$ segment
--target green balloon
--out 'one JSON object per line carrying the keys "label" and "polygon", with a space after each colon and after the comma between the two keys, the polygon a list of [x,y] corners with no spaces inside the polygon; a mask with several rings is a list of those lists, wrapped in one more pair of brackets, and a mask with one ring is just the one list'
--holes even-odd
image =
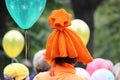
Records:
{"label": "green balloon", "polygon": [[46,0],[5,0],[8,11],[13,19],[18,25],[20,28],[24,29],[28,29],[32,27],[33,25],[39,18],[43,12],[46,4]]}

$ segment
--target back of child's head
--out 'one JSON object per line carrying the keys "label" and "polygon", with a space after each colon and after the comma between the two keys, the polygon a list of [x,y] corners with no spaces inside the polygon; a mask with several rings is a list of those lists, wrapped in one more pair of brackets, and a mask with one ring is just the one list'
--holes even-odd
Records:
{"label": "back of child's head", "polygon": [[58,64],[62,65],[64,63],[75,64],[77,62],[77,58],[73,58],[65,57],[56,57],[55,59],[55,63]]}
{"label": "back of child's head", "polygon": [[4,73],[3,71],[4,75],[4,78],[7,78],[5,79],[10,78],[9,80],[12,80],[10,79],[15,80],[23,80],[28,77],[29,77],[29,72],[28,68],[24,65],[20,63],[14,63],[7,65],[4,69]]}
{"label": "back of child's head", "polygon": [[35,69],[37,72],[37,73],[47,71],[50,69],[50,65],[47,63],[48,62],[44,60],[45,49],[38,51],[34,56],[33,61],[33,65]]}

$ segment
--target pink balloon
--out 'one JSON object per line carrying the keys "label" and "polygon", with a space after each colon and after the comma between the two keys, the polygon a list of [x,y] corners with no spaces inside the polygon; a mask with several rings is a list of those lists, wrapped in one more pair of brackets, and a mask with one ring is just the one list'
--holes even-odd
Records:
{"label": "pink balloon", "polygon": [[86,69],[89,73],[91,76],[93,72],[99,69],[104,69],[111,70],[111,66],[110,65],[105,59],[99,58],[94,59],[92,62],[91,62],[87,64]]}
{"label": "pink balloon", "polygon": [[76,74],[81,77],[86,78],[89,80],[90,78],[90,74],[83,68],[77,67],[75,68],[76,70]]}

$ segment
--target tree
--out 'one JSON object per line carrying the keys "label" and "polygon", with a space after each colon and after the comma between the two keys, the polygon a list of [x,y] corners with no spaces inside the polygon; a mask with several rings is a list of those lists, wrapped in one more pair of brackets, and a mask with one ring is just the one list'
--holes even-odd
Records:
{"label": "tree", "polygon": [[5,1],[4,0],[0,0],[0,61],[1,59],[0,64],[0,79],[3,79],[3,70],[5,65],[7,64],[6,60],[8,60],[4,54],[2,47],[2,39],[5,33],[7,28],[6,24],[7,10],[5,6]]}
{"label": "tree", "polygon": [[[94,22],[94,16],[93,18],[94,14],[94,13],[96,9],[96,8],[101,2],[103,0],[71,0],[72,7],[75,17],[75,18],[80,19],[81,19],[87,23],[89,27],[90,31],[90,38],[88,43],[87,46],[88,49],[93,56],[94,53],[93,51],[94,47],[93,41],[94,39],[94,25],[93,20]],[[78,64],[75,66],[79,66],[82,64]]]}
{"label": "tree", "polygon": [[120,23],[120,0],[106,0],[102,2],[102,3],[97,9],[95,13],[95,28],[96,26],[95,33],[95,45],[96,43],[95,48],[95,55],[93,56],[97,57],[101,57],[109,59],[114,63],[119,62],[120,60],[119,55],[120,51],[119,46],[120,48],[120,36],[119,38],[120,34],[119,36],[120,32],[120,25],[119,27]]}

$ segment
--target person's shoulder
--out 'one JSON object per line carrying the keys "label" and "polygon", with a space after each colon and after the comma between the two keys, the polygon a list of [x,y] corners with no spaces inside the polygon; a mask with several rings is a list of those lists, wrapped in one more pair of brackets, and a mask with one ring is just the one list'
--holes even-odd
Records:
{"label": "person's shoulder", "polygon": [[63,80],[89,80],[86,78],[82,78],[78,76],[73,74],[74,75],[69,75]]}
{"label": "person's shoulder", "polygon": [[39,73],[35,76],[33,80],[38,80],[43,79],[49,76],[49,72],[41,72]]}

